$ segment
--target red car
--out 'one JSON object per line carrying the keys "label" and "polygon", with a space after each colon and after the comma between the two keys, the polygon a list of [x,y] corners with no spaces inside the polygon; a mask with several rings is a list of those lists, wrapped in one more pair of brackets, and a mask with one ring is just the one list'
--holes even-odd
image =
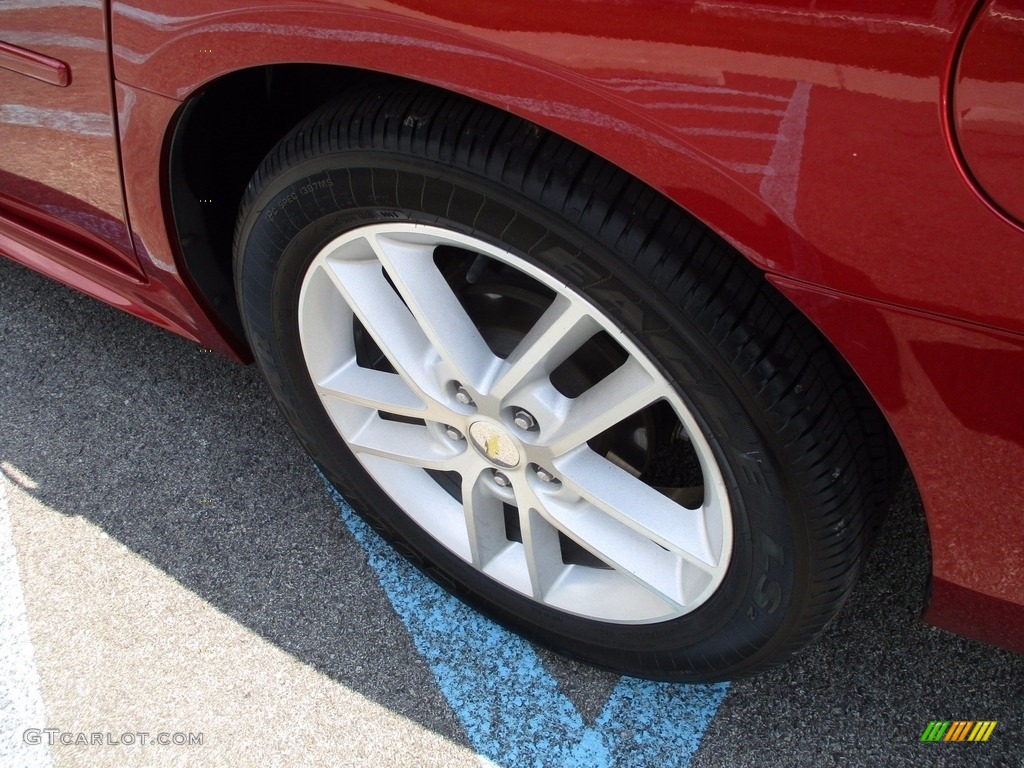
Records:
{"label": "red car", "polygon": [[234,359],[258,362],[292,427],[325,474],[378,531],[453,592],[502,623],[563,653],[631,675],[671,680],[706,680],[740,675],[784,659],[810,640],[847,598],[903,466],[908,465],[924,500],[933,559],[927,621],[987,641],[1024,651],[1024,68],[1024,0],[907,0],[876,10],[845,0],[508,2],[169,0],[42,2],[12,0],[0,8],[0,253]]}

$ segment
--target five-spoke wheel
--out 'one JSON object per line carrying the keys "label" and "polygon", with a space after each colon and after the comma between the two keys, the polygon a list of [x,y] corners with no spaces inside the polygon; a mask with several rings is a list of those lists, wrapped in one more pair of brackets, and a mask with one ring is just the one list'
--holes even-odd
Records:
{"label": "five-spoke wheel", "polygon": [[[727,493],[713,454],[689,412],[659,369],[596,306],[518,256],[470,236],[431,226],[397,223],[362,226],[333,239],[315,256],[304,278],[298,309],[303,355],[326,410],[358,461],[403,511],[449,550],[495,580],[538,601],[585,617],[620,622],[664,621],[694,610],[717,588],[728,565],[732,532]],[[690,452],[694,469],[681,485],[658,484],[651,472],[651,452],[663,432]],[[612,351],[582,373],[575,358],[597,339]],[[532,298],[524,312],[507,298],[514,291]],[[567,376],[586,387],[578,393],[558,389]]]}

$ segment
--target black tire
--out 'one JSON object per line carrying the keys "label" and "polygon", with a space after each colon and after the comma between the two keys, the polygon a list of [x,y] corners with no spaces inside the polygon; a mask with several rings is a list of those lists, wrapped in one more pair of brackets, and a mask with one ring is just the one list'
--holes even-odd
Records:
{"label": "black tire", "polygon": [[[355,509],[404,554],[459,597],[514,630],[565,654],[625,674],[662,680],[703,681],[735,677],[786,659],[815,636],[845,600],[864,561],[882,496],[872,453],[887,456],[885,427],[861,405],[856,383],[814,329],[767,284],[760,273],[713,233],[657,193],[591,154],[527,122],[451,95],[398,87],[390,92],[353,95],[316,113],[287,135],[264,161],[248,186],[236,228],[236,287],[250,344],[285,415],[312,457]],[[693,415],[717,462],[727,489],[733,537],[728,569],[717,588],[696,609],[663,622],[629,624],[583,617],[540,603],[487,577],[423,530],[379,486],[345,444],[311,381],[299,338],[298,299],[313,256],[337,236],[365,226],[398,221],[435,226],[501,247],[567,284],[606,315],[660,370]]]}

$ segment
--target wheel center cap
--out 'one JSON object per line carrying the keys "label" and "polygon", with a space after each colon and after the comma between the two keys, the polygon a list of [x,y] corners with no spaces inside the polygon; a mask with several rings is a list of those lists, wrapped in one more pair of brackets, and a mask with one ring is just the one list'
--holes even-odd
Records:
{"label": "wheel center cap", "polygon": [[494,465],[505,468],[512,468],[520,463],[520,454],[515,442],[508,433],[496,425],[481,420],[472,424],[469,429],[469,434],[478,451],[488,459]]}

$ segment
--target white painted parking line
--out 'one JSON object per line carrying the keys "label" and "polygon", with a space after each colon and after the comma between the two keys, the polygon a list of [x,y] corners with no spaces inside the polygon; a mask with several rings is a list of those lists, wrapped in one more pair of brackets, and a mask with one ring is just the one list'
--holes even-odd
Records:
{"label": "white painted parking line", "polygon": [[44,745],[31,745],[25,739],[25,734],[32,729],[42,729],[46,727],[44,708],[31,640],[29,634],[14,545],[7,499],[5,474],[11,471],[6,465],[0,464],[0,735],[0,765],[34,768],[49,768],[51,762],[48,748]]}

